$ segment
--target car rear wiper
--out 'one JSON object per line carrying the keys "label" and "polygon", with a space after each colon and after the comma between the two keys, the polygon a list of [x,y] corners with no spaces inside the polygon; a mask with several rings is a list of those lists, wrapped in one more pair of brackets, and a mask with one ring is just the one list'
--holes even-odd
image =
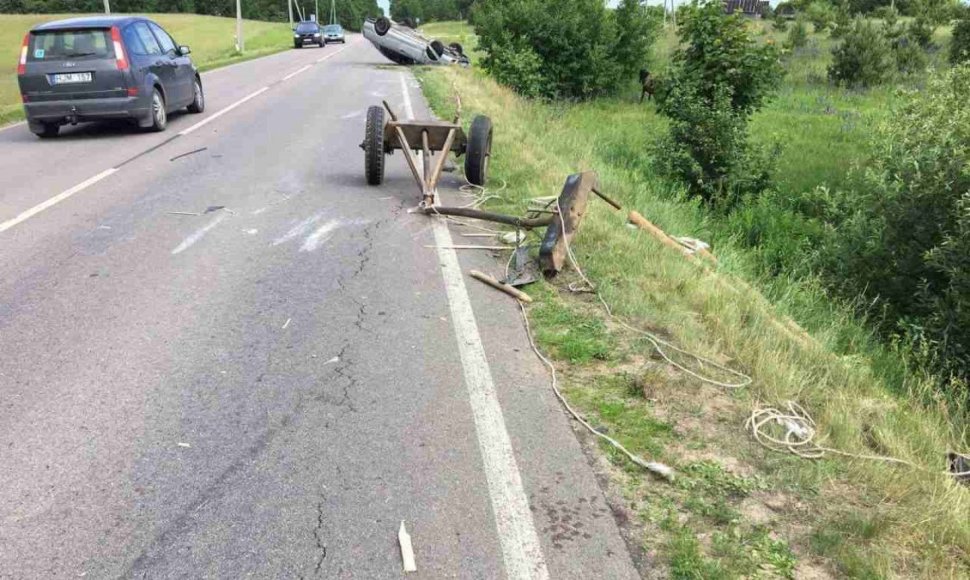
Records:
{"label": "car rear wiper", "polygon": [[63,56],[69,57],[73,57],[90,56],[98,54],[96,51],[83,51],[81,52],[75,52],[67,53]]}

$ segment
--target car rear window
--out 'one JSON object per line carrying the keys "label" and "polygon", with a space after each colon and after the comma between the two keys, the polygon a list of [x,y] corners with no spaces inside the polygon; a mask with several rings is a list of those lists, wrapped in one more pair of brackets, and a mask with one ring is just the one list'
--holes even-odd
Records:
{"label": "car rear window", "polygon": [[29,61],[76,60],[114,58],[113,46],[108,29],[85,29],[81,30],[56,30],[32,32],[31,41],[27,56]]}
{"label": "car rear window", "polygon": [[319,29],[318,25],[314,24],[298,24],[296,31],[301,34],[317,32]]}

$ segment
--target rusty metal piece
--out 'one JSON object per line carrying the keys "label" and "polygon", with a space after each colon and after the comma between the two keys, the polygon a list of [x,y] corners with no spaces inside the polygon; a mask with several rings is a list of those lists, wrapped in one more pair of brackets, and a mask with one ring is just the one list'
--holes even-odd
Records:
{"label": "rusty metal piece", "polygon": [[546,276],[555,276],[565,265],[568,253],[567,246],[571,244],[586,212],[590,192],[597,186],[597,176],[594,171],[569,175],[557,200],[557,204],[560,214],[553,217],[540,247],[539,258],[541,269]]}
{"label": "rusty metal piece", "polygon": [[437,214],[460,217],[464,217],[505,224],[515,226],[524,229],[531,229],[550,225],[553,221],[553,216],[549,216],[537,218],[522,218],[470,208],[441,206],[423,208],[421,212],[427,215],[433,215]]}

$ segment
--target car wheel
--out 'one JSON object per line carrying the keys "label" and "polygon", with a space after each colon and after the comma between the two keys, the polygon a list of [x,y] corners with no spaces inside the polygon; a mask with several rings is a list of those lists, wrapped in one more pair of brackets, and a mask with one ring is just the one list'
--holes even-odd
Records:
{"label": "car wheel", "polygon": [[58,136],[59,132],[60,125],[56,123],[43,123],[38,131],[33,131],[37,136],[43,139],[53,138]]}
{"label": "car wheel", "polygon": [[365,154],[365,170],[366,180],[369,185],[380,185],[384,177],[385,154],[384,135],[384,109],[377,106],[370,106],[367,112],[365,135],[363,146]]}
{"label": "car wheel", "polygon": [[204,94],[200,79],[195,78],[194,83],[194,97],[192,102],[187,109],[189,113],[198,114],[203,112],[205,108],[205,101]]}
{"label": "car wheel", "polygon": [[320,48],[324,48],[326,43],[325,41],[320,41],[318,44],[318,45]]}
{"label": "car wheel", "polygon": [[387,34],[391,27],[391,21],[385,17],[380,17],[375,21],[374,26],[375,31],[379,36],[383,36]]}
{"label": "car wheel", "polygon": [[492,142],[492,124],[489,118],[485,116],[476,116],[472,123],[467,141],[465,156],[465,176],[469,183],[478,186],[484,186],[486,181]]}
{"label": "car wheel", "polygon": [[463,48],[461,44],[457,43],[452,43],[448,45],[450,49],[458,53],[459,55],[463,55]]}
{"label": "car wheel", "polygon": [[302,43],[296,43],[295,41],[294,46],[295,47],[293,48],[298,49],[302,48]]}
{"label": "car wheel", "polygon": [[167,114],[165,100],[160,90],[154,87],[151,102],[151,124],[149,127],[150,130],[158,132],[164,131],[167,125]]}

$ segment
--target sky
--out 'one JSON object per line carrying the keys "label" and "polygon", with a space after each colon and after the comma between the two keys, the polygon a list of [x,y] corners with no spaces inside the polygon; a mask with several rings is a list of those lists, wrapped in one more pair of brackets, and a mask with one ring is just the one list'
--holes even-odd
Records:
{"label": "sky", "polygon": [[390,0],[378,0],[378,4],[384,12],[386,14],[390,13],[389,12],[389,6]]}

